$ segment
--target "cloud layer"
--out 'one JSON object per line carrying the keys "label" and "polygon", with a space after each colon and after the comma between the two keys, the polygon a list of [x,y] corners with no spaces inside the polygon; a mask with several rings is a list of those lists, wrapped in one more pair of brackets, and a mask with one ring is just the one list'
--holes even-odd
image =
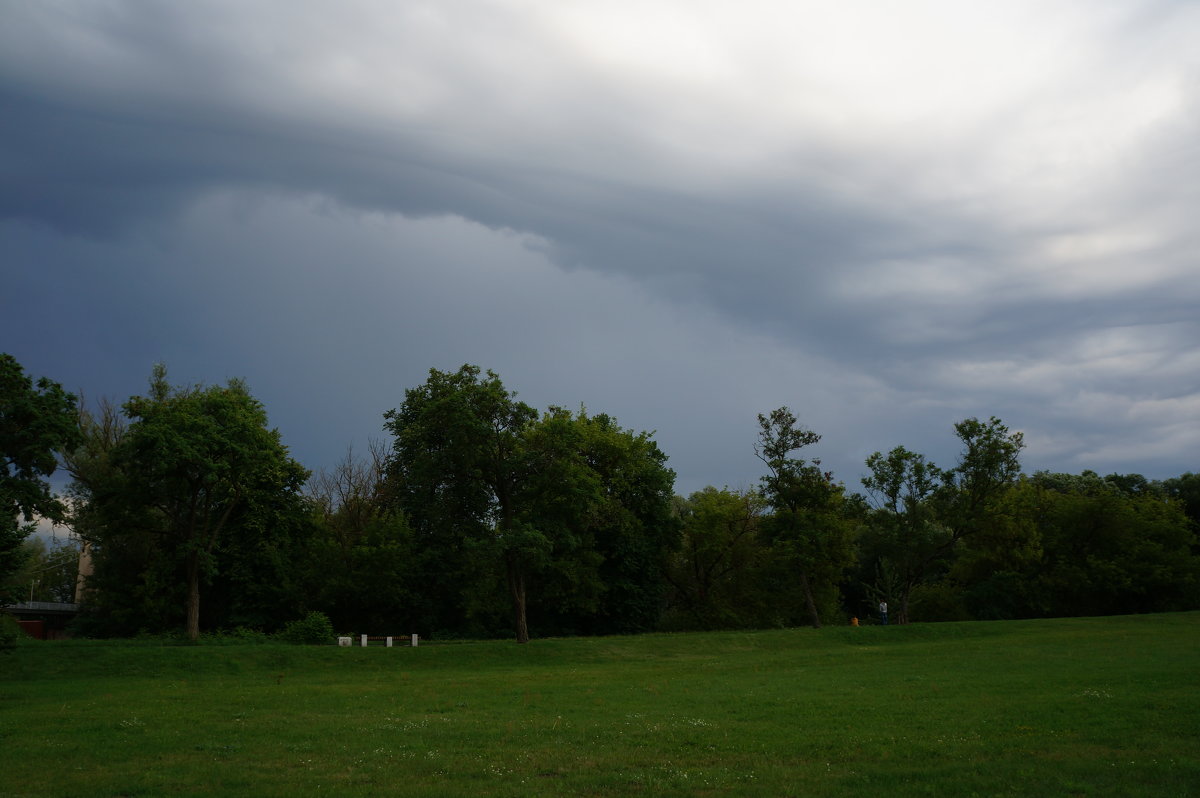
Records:
{"label": "cloud layer", "polygon": [[379,430],[379,416],[434,367],[473,362],[496,370],[532,404],[586,404],[634,427],[656,429],[686,492],[710,483],[751,484],[761,470],[751,454],[755,414],[786,403],[825,437],[816,453],[853,485],[869,452],[902,443],[949,464],[954,420],[995,414],[1028,434],[1027,468],[1141,471],[1160,477],[1197,469],[1200,213],[1199,11],[1187,3],[1007,3],[998,8],[923,1],[896,10],[879,3],[344,3],[340,4],[4,3],[0,43],[0,246],[5,254],[4,345],[32,370],[99,394],[139,392],[151,361],[164,358],[180,381],[246,375],[305,464],[318,467]]}

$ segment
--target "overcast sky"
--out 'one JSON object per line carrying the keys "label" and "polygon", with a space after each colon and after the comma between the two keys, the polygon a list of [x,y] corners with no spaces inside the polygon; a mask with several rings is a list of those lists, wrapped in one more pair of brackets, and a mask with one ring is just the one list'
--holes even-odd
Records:
{"label": "overcast sky", "polygon": [[0,0],[0,350],[71,390],[123,400],[145,390],[153,362],[164,361],[174,382],[213,383],[244,376],[299,461],[315,470],[383,435],[382,416],[429,372],[472,363],[494,370],[532,406],[580,405],[656,435],[685,494],[707,485],[752,486],[764,470],[753,454],[757,414],[785,404],[824,439],[809,451],[855,490],[869,453],[903,444],[949,467],[956,458],[955,421],[994,415],[1026,435],[1025,470],[1137,472],[1160,479],[1200,468],[1200,4],[1185,2],[931,2],[383,1],[317,2]]}

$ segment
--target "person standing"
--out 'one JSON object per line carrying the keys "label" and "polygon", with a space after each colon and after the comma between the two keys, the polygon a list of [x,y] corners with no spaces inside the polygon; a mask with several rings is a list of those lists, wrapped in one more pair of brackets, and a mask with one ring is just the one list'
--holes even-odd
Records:
{"label": "person standing", "polygon": [[879,611],[882,625],[888,625],[888,606],[886,601],[881,601],[879,605]]}

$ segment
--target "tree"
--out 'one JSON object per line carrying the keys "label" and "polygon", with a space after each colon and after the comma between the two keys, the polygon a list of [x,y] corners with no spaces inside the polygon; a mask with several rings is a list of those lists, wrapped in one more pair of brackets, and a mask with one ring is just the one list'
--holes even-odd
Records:
{"label": "tree", "polygon": [[43,377],[34,382],[11,355],[0,352],[0,585],[21,565],[21,544],[33,529],[32,522],[39,516],[58,522],[65,517],[65,506],[53,493],[46,479],[55,472],[57,465],[56,455],[74,446],[78,438],[73,396],[63,391],[60,385]]}
{"label": "tree", "polygon": [[672,556],[666,576],[672,588],[671,614],[680,618],[671,625],[695,629],[743,628],[763,625],[769,614],[770,595],[763,589],[762,578],[769,551],[762,541],[760,527],[766,507],[763,496],[755,490],[743,491],[719,490],[710,486],[675,502],[682,525],[682,544]]}
{"label": "tree", "polygon": [[364,456],[350,450],[333,468],[316,471],[306,485],[315,518],[315,529],[301,569],[306,599],[305,608],[315,608],[327,614],[339,629],[368,628],[380,633],[387,631],[423,631],[418,608],[423,598],[412,532],[401,509],[389,500],[386,476],[388,452],[385,442],[372,440]]}
{"label": "tree", "polygon": [[41,537],[33,536],[24,541],[22,545],[23,565],[9,577],[7,591],[35,601],[71,603],[74,599],[79,563],[79,547],[75,542],[55,540],[49,544]]}
{"label": "tree", "polygon": [[455,373],[432,369],[426,383],[407,392],[402,406],[385,414],[386,426],[395,437],[389,472],[392,493],[409,523],[429,593],[439,599],[429,614],[445,629],[460,628],[469,621],[491,629],[498,589],[508,596],[517,642],[528,642],[530,617],[559,631],[608,632],[651,628],[662,606],[661,570],[666,549],[674,544],[675,527],[669,513],[673,474],[649,434],[623,430],[612,417],[552,408],[541,416],[506,390],[496,373],[466,364]]}
{"label": "tree", "polygon": [[371,439],[366,457],[358,456],[350,447],[344,457],[330,469],[321,469],[311,474],[305,490],[324,521],[341,547],[349,548],[364,538],[378,517],[391,511],[387,506],[387,486],[386,476],[388,453],[386,444],[376,439]]}
{"label": "tree", "polygon": [[657,625],[666,599],[663,574],[669,552],[678,546],[678,523],[672,512],[674,475],[651,433],[624,429],[611,415],[552,408],[528,429],[524,445],[531,462],[522,491],[526,522],[546,539],[548,546],[535,574],[543,587],[538,616],[551,622],[557,633],[613,634],[648,631]]}
{"label": "tree", "polygon": [[[1019,454],[1024,444],[1021,432],[1012,433],[996,416],[985,422],[972,417],[955,424],[955,433],[963,445],[956,467],[946,471],[903,447],[896,447],[886,456],[876,451],[866,462],[872,474],[863,481],[878,506],[864,542],[875,562],[874,568],[899,592],[900,622],[908,622],[914,596],[951,592],[960,600],[964,583],[974,584],[979,602],[997,603],[982,586],[985,581],[994,586],[1011,583],[1011,576],[1037,554],[1031,530],[1005,498],[1020,476]],[[945,583],[934,589],[932,582],[940,577]]]}
{"label": "tree", "polygon": [[[1197,543],[1200,543],[1200,475],[1188,472],[1180,476],[1164,480],[1162,484],[1163,489],[1168,496],[1179,502],[1192,527],[1193,531],[1197,533]],[[1200,554],[1199,548],[1196,553]]]}
{"label": "tree", "polygon": [[391,470],[400,503],[421,543],[443,562],[427,561],[438,592],[458,593],[458,605],[462,605],[461,578],[468,564],[467,550],[486,556],[497,554],[503,559],[517,642],[529,642],[526,608],[526,577],[529,560],[545,545],[534,530],[519,522],[517,497],[527,467],[520,445],[521,436],[537,414],[533,408],[515,399],[492,370],[482,375],[478,366],[464,365],[455,373],[431,369],[425,384],[407,391],[402,407],[385,413],[385,426],[395,437]]}
{"label": "tree", "polygon": [[923,456],[898,445],[886,455],[876,451],[865,462],[871,473],[861,481],[875,501],[877,509],[873,515],[865,543],[878,574],[897,595],[891,595],[891,590],[883,591],[879,598],[894,603],[897,623],[907,624],[909,620],[912,591],[927,580],[948,552],[949,533],[937,517],[936,498],[948,478],[947,474]]}
{"label": "tree", "polygon": [[282,524],[275,523],[298,507],[299,492],[308,472],[291,459],[276,430],[268,429],[266,411],[239,380],[212,387],[173,387],[167,382],[165,366],[154,368],[149,395],[131,398],[123,407],[131,422],[118,443],[108,452],[106,469],[96,468],[90,497],[100,558],[97,564],[121,564],[109,556],[119,549],[151,564],[157,584],[143,584],[148,595],[159,593],[182,575],[186,635],[194,640],[200,633],[202,587],[219,572],[220,544],[232,529],[258,537]]}
{"label": "tree", "polygon": [[781,407],[766,415],[758,414],[760,433],[754,452],[768,467],[769,473],[762,478],[763,494],[774,512],[765,524],[768,538],[797,580],[809,619],[814,628],[820,628],[821,622],[818,594],[834,592],[843,572],[854,557],[849,543],[850,521],[843,512],[844,488],[833,481],[832,473],[820,471],[820,460],[809,461],[791,457],[791,453],[819,441],[819,435],[798,425],[795,415],[786,407]]}
{"label": "tree", "polygon": [[963,445],[957,466],[946,475],[946,489],[943,494],[942,520],[951,533],[945,545],[946,556],[955,555],[953,569],[947,581],[958,586],[970,584],[973,588],[961,596],[969,603],[972,617],[1007,617],[1012,614],[1011,597],[1020,584],[1018,574],[1039,556],[1036,531],[1007,499],[1021,476],[1020,453],[1024,446],[1023,433],[1012,431],[994,415],[985,423],[973,417],[955,424],[955,432]]}
{"label": "tree", "polygon": [[[80,436],[74,447],[62,454],[64,468],[72,478],[67,490],[70,509],[66,521],[81,544],[80,556],[81,562],[76,584],[76,598],[86,604],[90,595],[88,581],[94,578],[95,543],[103,522],[96,516],[99,508],[93,498],[100,493],[119,475],[111,459],[112,453],[123,439],[127,428],[127,421],[116,403],[103,396],[98,402],[94,412],[80,396],[76,410]],[[125,579],[117,584],[128,584]]]}
{"label": "tree", "polygon": [[992,511],[1007,490],[1016,483],[1021,473],[1019,456],[1024,446],[1023,433],[1012,431],[993,415],[986,424],[973,417],[955,424],[955,431],[963,446],[957,466],[946,474],[946,484],[952,489],[946,511],[946,517],[952,533],[951,546],[965,537],[979,531],[997,517]]}
{"label": "tree", "polygon": [[78,445],[64,455],[64,466],[72,478],[67,493],[70,501],[69,526],[83,544],[83,552],[92,566],[80,585],[81,609],[72,626],[81,634],[99,636],[116,636],[146,631],[162,631],[180,625],[184,595],[175,576],[176,565],[164,551],[151,519],[138,517],[136,489],[114,459],[128,432],[129,423],[119,403],[102,396],[95,404],[80,399],[77,410],[81,439]]}
{"label": "tree", "polygon": [[1200,604],[1200,558],[1192,552],[1197,539],[1181,504],[1154,490],[1127,490],[1136,480],[1114,480],[1088,472],[1078,475],[1039,472],[1020,486],[1040,535],[1044,554],[1027,579],[1037,586],[1038,601],[1027,609],[1030,615],[1097,615],[1194,609]]}

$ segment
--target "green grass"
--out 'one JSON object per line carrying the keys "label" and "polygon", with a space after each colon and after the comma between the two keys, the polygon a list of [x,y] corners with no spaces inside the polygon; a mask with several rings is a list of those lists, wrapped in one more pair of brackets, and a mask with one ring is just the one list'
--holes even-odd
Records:
{"label": "green grass", "polygon": [[415,649],[304,647],[277,645],[181,646],[83,641],[24,644],[0,662],[0,796],[319,795],[484,796],[573,795],[815,795],[1160,796],[1200,794],[1200,613],[1134,617],[545,640],[521,646],[506,642],[427,644]]}

